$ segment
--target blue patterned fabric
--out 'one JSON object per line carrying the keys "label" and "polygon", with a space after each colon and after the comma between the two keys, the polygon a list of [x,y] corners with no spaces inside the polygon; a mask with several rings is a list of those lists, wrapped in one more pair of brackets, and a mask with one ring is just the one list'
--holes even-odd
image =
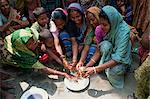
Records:
{"label": "blue patterned fabric", "polygon": [[96,50],[96,44],[91,44],[91,45],[88,52],[85,64],[86,64],[90,61],[94,54]]}
{"label": "blue patterned fabric", "polygon": [[67,32],[63,31],[64,32],[60,32],[59,37],[61,40],[63,44],[64,49],[65,47],[65,52],[67,56],[67,57],[71,57],[72,55],[72,44],[70,40],[70,36]]}

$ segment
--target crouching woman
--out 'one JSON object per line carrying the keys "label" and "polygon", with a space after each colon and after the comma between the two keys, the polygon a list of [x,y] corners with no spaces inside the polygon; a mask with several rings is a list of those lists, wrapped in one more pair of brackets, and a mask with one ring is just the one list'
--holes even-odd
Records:
{"label": "crouching woman", "polygon": [[11,56],[9,59],[10,60],[5,60],[5,64],[6,62],[20,67],[23,68],[32,68],[37,69],[42,72],[48,74],[53,74],[60,75],[64,76],[68,78],[70,77],[67,73],[61,72],[47,67],[42,64],[38,61],[39,57],[37,52],[38,40],[36,39],[38,34],[37,35],[31,30],[33,29],[27,28],[25,29],[21,29],[17,30],[11,34],[5,37],[4,43],[5,47],[8,51]]}
{"label": "crouching woman", "polygon": [[130,35],[130,31],[128,25],[123,19],[121,15],[114,7],[110,6],[107,6],[103,7],[101,12],[100,15],[100,22],[102,29],[105,33],[107,33],[105,37],[104,36],[104,41],[100,42],[99,47],[102,56],[99,65],[95,67],[89,67],[88,66],[87,71],[85,76],[88,76],[94,73],[95,72],[100,72],[105,71],[107,77],[109,81],[112,85],[113,86],[117,88],[123,88],[124,84],[124,75],[126,71],[126,68],[131,65],[131,50]]}

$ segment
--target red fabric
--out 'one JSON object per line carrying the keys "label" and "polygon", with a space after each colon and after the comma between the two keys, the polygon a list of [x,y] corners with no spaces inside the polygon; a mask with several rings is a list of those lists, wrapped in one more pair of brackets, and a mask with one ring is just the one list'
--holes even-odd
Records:
{"label": "red fabric", "polygon": [[50,56],[46,53],[42,55],[39,59],[40,62],[44,62],[48,61],[49,57]]}
{"label": "red fabric", "polygon": [[149,51],[150,50],[145,49],[141,46],[140,46],[138,50],[138,52],[140,59],[140,60],[142,64],[148,55]]}

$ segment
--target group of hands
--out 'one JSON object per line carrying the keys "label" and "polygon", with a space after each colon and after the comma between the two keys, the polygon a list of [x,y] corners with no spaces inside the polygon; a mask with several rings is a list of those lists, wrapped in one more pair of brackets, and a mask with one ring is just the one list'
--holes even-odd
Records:
{"label": "group of hands", "polygon": [[72,62],[70,65],[65,59],[63,62],[64,67],[70,71],[72,73],[74,73],[74,75],[65,73],[65,75],[64,76],[69,79],[72,80],[77,80],[81,78],[86,78],[95,73],[95,71],[93,67],[90,67],[84,66],[84,63],[79,61],[78,63],[76,62]]}

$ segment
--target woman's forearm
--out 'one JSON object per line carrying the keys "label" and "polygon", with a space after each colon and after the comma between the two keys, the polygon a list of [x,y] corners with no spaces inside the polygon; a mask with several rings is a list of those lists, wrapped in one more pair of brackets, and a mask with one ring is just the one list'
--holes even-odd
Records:
{"label": "woman's forearm", "polygon": [[72,44],[72,51],[73,55],[72,62],[77,62],[78,50],[78,46],[77,42],[73,41]]}
{"label": "woman's forearm", "polygon": [[47,67],[43,69],[42,68],[42,72],[48,74],[48,75],[52,74],[56,75],[60,75],[64,76],[64,72],[61,72]]}
{"label": "woman's forearm", "polygon": [[58,38],[54,38],[54,43],[56,50],[60,55],[61,57],[63,54],[63,52],[61,47],[59,43],[59,39]]}
{"label": "woman's forearm", "polygon": [[103,64],[101,64],[95,67],[96,71],[96,72],[100,72],[106,69],[114,66],[120,63],[118,63],[118,62],[114,60],[111,60]]}
{"label": "woman's forearm", "polygon": [[82,62],[84,62],[86,58],[88,53],[89,47],[88,45],[85,45],[83,50],[82,51],[81,57],[80,60]]}
{"label": "woman's forearm", "polygon": [[86,66],[88,67],[92,66],[96,63],[100,56],[100,52],[98,48],[97,47],[96,51],[91,59]]}

